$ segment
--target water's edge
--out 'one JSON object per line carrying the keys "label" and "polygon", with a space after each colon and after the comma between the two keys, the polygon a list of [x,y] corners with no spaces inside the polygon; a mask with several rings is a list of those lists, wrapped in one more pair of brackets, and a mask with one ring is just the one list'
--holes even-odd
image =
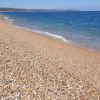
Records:
{"label": "water's edge", "polygon": [[29,31],[34,32],[38,34],[43,35],[54,38],[54,39],[58,39],[67,44],[75,45],[75,46],[86,49],[92,51],[98,51],[96,52],[100,51],[92,48],[90,48],[84,47],[80,45],[78,45],[75,43],[71,42],[71,40],[69,40],[60,35],[52,34],[53,33],[43,31],[35,30],[25,27],[19,26],[14,23],[13,24],[13,19],[10,19],[10,18],[6,16],[1,14],[0,16],[2,16],[8,23],[13,25],[17,28],[22,29]]}
{"label": "water's edge", "polygon": [[59,39],[66,43],[69,43],[69,41],[62,36],[50,33],[50,32],[41,31],[37,30],[33,30],[29,28],[25,27],[19,26],[13,23],[13,19],[9,19],[9,17],[2,15],[3,18],[8,22],[13,25],[17,28],[24,29],[29,31],[34,32],[38,34],[49,36],[54,38]]}

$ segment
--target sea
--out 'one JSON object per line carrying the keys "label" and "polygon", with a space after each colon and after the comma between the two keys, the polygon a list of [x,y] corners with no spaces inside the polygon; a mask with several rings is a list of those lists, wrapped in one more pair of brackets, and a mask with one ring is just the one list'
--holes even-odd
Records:
{"label": "sea", "polygon": [[41,34],[49,36],[53,38],[59,39],[67,43],[76,45],[84,48],[88,48],[88,49],[100,51],[100,12],[98,11],[50,11],[46,12],[41,11],[43,12],[0,12],[0,16],[2,16],[8,21],[12,24],[14,24],[16,27],[21,28],[35,32],[38,34]]}

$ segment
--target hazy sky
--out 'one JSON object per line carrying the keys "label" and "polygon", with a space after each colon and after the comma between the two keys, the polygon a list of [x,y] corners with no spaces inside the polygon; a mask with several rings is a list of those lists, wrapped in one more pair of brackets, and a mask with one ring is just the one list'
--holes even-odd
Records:
{"label": "hazy sky", "polygon": [[39,9],[69,9],[84,10],[100,10],[100,0],[0,0],[0,7],[7,7],[20,8]]}

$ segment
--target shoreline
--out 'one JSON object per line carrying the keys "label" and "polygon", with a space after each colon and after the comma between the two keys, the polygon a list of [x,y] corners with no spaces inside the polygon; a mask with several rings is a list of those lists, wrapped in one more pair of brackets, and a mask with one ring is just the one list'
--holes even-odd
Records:
{"label": "shoreline", "polygon": [[[8,23],[12,25],[16,28],[28,31],[34,34],[35,32],[35,34],[39,34],[39,35],[43,36],[57,40],[62,42],[68,45],[69,45],[82,49],[95,52],[100,53],[100,50],[95,49],[82,46],[73,42],[72,42],[69,40],[60,35],[53,34],[48,32],[40,31],[36,30],[32,30],[28,28],[19,26],[12,23],[12,20],[14,19],[8,19],[8,17],[4,16],[2,16],[4,20],[8,22]],[[10,22],[10,20],[11,20],[11,21]]]}
{"label": "shoreline", "polygon": [[77,99],[83,99],[81,100],[92,98],[92,96],[94,100],[96,100],[99,98],[100,78],[100,52],[93,51],[82,48],[69,44],[64,43],[60,40],[56,39],[29,31],[22,29],[17,28],[0,17],[0,77],[0,87],[1,85],[0,90],[1,98],[10,98],[15,99],[17,94],[20,98],[30,100],[33,98],[37,99],[41,98],[42,99],[49,99],[53,100],[57,98],[61,100],[68,98],[69,100],[74,98]]}

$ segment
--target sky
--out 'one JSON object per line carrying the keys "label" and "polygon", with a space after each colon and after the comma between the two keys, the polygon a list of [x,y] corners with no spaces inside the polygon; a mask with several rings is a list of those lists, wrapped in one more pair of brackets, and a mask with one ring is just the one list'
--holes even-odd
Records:
{"label": "sky", "polygon": [[99,10],[100,12],[100,0],[0,0],[0,7],[15,8],[19,8],[34,9],[63,9],[61,10],[65,9],[63,10],[68,9],[83,10]]}

